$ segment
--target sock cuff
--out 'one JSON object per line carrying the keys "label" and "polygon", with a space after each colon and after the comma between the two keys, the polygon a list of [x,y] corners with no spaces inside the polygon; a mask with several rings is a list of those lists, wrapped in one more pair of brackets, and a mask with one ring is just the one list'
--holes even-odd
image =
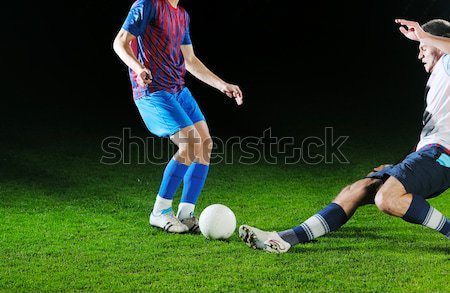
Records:
{"label": "sock cuff", "polygon": [[172,199],[169,199],[162,197],[159,193],[156,198],[156,202],[163,204],[170,205],[171,205],[173,201]]}
{"label": "sock cuff", "polygon": [[167,166],[167,170],[170,172],[172,176],[177,176],[175,177],[183,178],[186,172],[190,166],[184,164],[175,160],[176,159],[172,159],[168,164]]}
{"label": "sock cuff", "polygon": [[163,197],[162,197],[158,194],[156,198],[152,212],[155,215],[159,215],[169,213],[172,211],[172,201],[171,199],[167,199]]}
{"label": "sock cuff", "polygon": [[401,218],[408,222],[418,224],[422,224],[424,223],[426,219],[431,206],[429,204],[423,197],[416,195],[412,194],[412,201],[410,205],[410,206],[405,214],[405,215]]}
{"label": "sock cuff", "polygon": [[347,215],[344,210],[339,204],[332,202],[326,207],[317,213],[321,216],[327,219],[331,218],[336,220],[332,221],[327,221],[331,232],[337,229],[341,226],[345,224],[349,219]]}
{"label": "sock cuff", "polygon": [[189,166],[183,164],[179,162],[172,158],[167,165],[163,174],[163,177],[158,194],[162,197],[166,199],[172,199],[185,174],[189,167]]}
{"label": "sock cuff", "polygon": [[187,174],[186,175],[190,174],[188,175],[191,177],[193,177],[201,179],[205,179],[207,176],[209,168],[209,165],[206,165],[194,162],[190,167]]}
{"label": "sock cuff", "polygon": [[188,202],[182,202],[184,201],[180,202],[178,208],[179,206],[179,209],[184,207],[188,207],[195,208],[195,204]]}

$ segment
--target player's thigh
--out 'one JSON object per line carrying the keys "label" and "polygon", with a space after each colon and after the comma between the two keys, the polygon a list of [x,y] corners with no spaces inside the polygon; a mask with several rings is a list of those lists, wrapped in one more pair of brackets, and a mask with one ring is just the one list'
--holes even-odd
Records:
{"label": "player's thigh", "polygon": [[200,138],[201,136],[202,143],[211,143],[212,141],[211,134],[210,136],[209,128],[205,120],[202,120],[194,124],[194,126],[199,134]]}
{"label": "player's thigh", "polygon": [[135,101],[135,103],[143,120],[149,131],[158,136],[162,137],[173,136],[181,130],[189,126],[195,129],[194,124],[176,99],[174,95],[163,91],[159,91],[143,97],[140,99]]}
{"label": "player's thigh", "polygon": [[377,194],[377,197],[382,197],[386,200],[391,199],[402,196],[408,193],[405,188],[403,184],[397,178],[393,176],[390,176],[384,183],[380,189]]}
{"label": "player's thigh", "polygon": [[201,138],[197,130],[194,125],[190,125],[181,129],[177,132],[170,136],[171,141],[175,144],[180,148],[190,148],[193,150],[196,144],[200,144],[201,142]]}

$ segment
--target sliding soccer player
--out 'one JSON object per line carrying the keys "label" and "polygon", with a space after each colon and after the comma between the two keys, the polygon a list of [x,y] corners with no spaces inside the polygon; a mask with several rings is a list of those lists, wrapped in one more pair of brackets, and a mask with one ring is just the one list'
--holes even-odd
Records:
{"label": "sliding soccer player", "polygon": [[241,239],[250,247],[278,253],[285,253],[294,245],[307,242],[338,229],[347,222],[359,206],[366,204],[375,204],[383,212],[391,216],[400,217],[407,222],[423,225],[439,232],[450,240],[450,222],[444,215],[429,204],[426,199],[438,196],[450,187],[450,54],[450,23],[444,20],[432,20],[421,27],[418,23],[405,20],[395,20],[401,25],[400,30],[409,39],[420,42],[418,58],[423,64],[426,72],[431,74],[426,87],[426,101],[423,124],[420,140],[414,152],[410,154],[401,162],[392,166],[382,165],[364,179],[360,180],[345,188],[341,192],[328,206],[295,228],[279,232],[268,232],[246,225],[242,225],[239,230]]}
{"label": "sliding soccer player", "polygon": [[[114,41],[114,50],[120,58],[129,68],[134,100],[142,118],[150,132],[160,137],[169,137],[178,147],[178,151],[166,166],[161,183],[149,221],[151,225],[175,233],[191,232],[199,233],[198,220],[194,215],[194,208],[207,177],[212,146],[212,141],[206,121],[196,101],[185,84],[184,78],[186,70],[200,80],[234,99],[239,106],[243,103],[243,94],[238,86],[225,82],[207,68],[197,57],[194,52],[189,31],[189,16],[185,9],[178,5],[179,0],[138,0],[133,4],[125,21]],[[172,202],[175,192],[182,181],[184,182],[181,200],[176,217],[172,210]]]}

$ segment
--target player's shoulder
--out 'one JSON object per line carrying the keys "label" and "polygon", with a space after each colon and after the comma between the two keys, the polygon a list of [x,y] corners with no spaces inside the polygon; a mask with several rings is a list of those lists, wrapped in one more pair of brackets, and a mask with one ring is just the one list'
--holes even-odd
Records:
{"label": "player's shoulder", "polygon": [[189,17],[189,13],[187,11],[183,6],[179,5],[178,8],[180,12],[181,13],[185,16]]}
{"label": "player's shoulder", "polygon": [[152,0],[136,0],[134,1],[133,2],[133,6],[137,5],[141,4],[139,5],[146,4],[151,4]]}
{"label": "player's shoulder", "polygon": [[157,1],[153,0],[135,0],[132,6],[135,7],[153,8],[156,6],[155,3]]}

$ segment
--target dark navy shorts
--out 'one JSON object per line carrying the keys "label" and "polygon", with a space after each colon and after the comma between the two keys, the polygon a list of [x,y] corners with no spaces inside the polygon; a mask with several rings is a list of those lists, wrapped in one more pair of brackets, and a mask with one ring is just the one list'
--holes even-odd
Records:
{"label": "dark navy shorts", "polygon": [[428,146],[410,154],[401,162],[395,165],[387,167],[380,171],[367,176],[366,178],[372,178],[381,179],[384,183],[391,175],[401,182],[407,192],[416,195],[421,196],[426,199],[438,196],[450,187],[450,152],[440,146]]}

